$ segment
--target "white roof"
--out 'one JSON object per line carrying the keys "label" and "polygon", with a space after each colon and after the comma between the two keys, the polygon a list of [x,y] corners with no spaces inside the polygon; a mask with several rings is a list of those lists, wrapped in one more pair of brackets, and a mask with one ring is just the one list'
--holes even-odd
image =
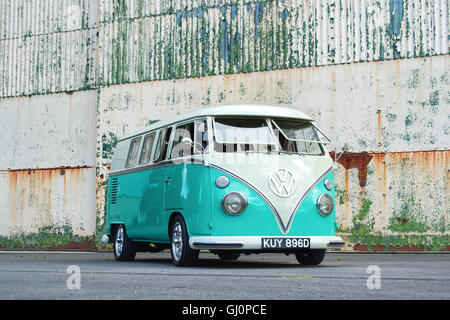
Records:
{"label": "white roof", "polygon": [[312,121],[314,120],[302,112],[291,108],[277,106],[261,105],[250,105],[243,104],[239,105],[227,105],[203,108],[162,120],[148,126],[138,131],[128,135],[120,140],[123,140],[163,127],[179,122],[190,119],[209,116],[225,116],[260,117],[269,117],[284,118],[299,119],[308,121]]}

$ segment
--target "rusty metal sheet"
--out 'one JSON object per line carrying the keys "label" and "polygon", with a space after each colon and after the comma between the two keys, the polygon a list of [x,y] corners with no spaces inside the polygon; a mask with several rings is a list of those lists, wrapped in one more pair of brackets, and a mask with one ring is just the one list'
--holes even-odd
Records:
{"label": "rusty metal sheet", "polygon": [[[33,234],[38,238],[40,232],[47,228],[77,235],[82,236],[92,236],[95,232],[96,223],[95,216],[95,168],[61,168],[18,170],[0,170],[0,192],[2,201],[0,205],[0,237],[24,234]],[[45,238],[49,234],[40,235]]]}
{"label": "rusty metal sheet", "polygon": [[[373,245],[380,245],[384,248],[394,245],[419,246],[423,249],[433,247],[433,240],[438,242],[450,235],[450,223],[448,215],[449,174],[448,170],[450,155],[449,150],[375,153],[350,153],[340,158],[338,167],[335,172],[337,217],[339,224],[339,232],[348,236],[355,243],[369,243]],[[366,184],[361,185],[361,172],[365,173]],[[439,249],[444,249],[448,244],[442,243]],[[402,236],[406,238],[400,243]]]}

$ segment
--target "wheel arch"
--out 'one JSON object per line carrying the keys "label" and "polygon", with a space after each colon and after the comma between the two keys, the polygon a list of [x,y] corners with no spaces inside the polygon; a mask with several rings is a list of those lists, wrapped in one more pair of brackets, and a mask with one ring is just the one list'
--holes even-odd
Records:
{"label": "wheel arch", "polygon": [[113,240],[115,237],[117,228],[121,225],[123,225],[125,229],[126,232],[126,225],[124,223],[120,222],[115,222],[110,224],[110,233]]}
{"label": "wheel arch", "polygon": [[[178,216],[181,216],[184,220],[186,222],[186,220],[182,213],[178,211],[175,211],[171,213],[168,223],[167,230],[169,238],[169,240],[171,240],[172,234],[171,230],[174,219]],[[186,223],[186,228],[188,227]]]}

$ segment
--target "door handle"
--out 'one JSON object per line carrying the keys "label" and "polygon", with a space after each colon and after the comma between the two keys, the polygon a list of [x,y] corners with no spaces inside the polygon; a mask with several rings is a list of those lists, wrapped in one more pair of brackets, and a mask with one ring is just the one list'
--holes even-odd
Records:
{"label": "door handle", "polygon": [[171,181],[172,179],[170,177],[166,179],[165,178],[164,182],[167,183]]}

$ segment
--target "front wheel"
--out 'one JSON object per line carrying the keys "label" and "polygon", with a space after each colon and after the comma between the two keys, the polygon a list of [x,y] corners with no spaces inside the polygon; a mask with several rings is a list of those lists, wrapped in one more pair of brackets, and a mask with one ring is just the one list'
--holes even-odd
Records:
{"label": "front wheel", "polygon": [[174,218],[171,229],[171,251],[172,259],[173,263],[177,266],[190,266],[194,265],[198,258],[199,254],[199,250],[194,250],[190,248],[189,243],[189,238],[185,221],[180,215]]}
{"label": "front wheel", "polygon": [[295,256],[296,256],[298,262],[302,265],[318,265],[323,261],[325,254],[326,250],[324,249],[309,249],[305,250],[300,250],[295,252]]}

